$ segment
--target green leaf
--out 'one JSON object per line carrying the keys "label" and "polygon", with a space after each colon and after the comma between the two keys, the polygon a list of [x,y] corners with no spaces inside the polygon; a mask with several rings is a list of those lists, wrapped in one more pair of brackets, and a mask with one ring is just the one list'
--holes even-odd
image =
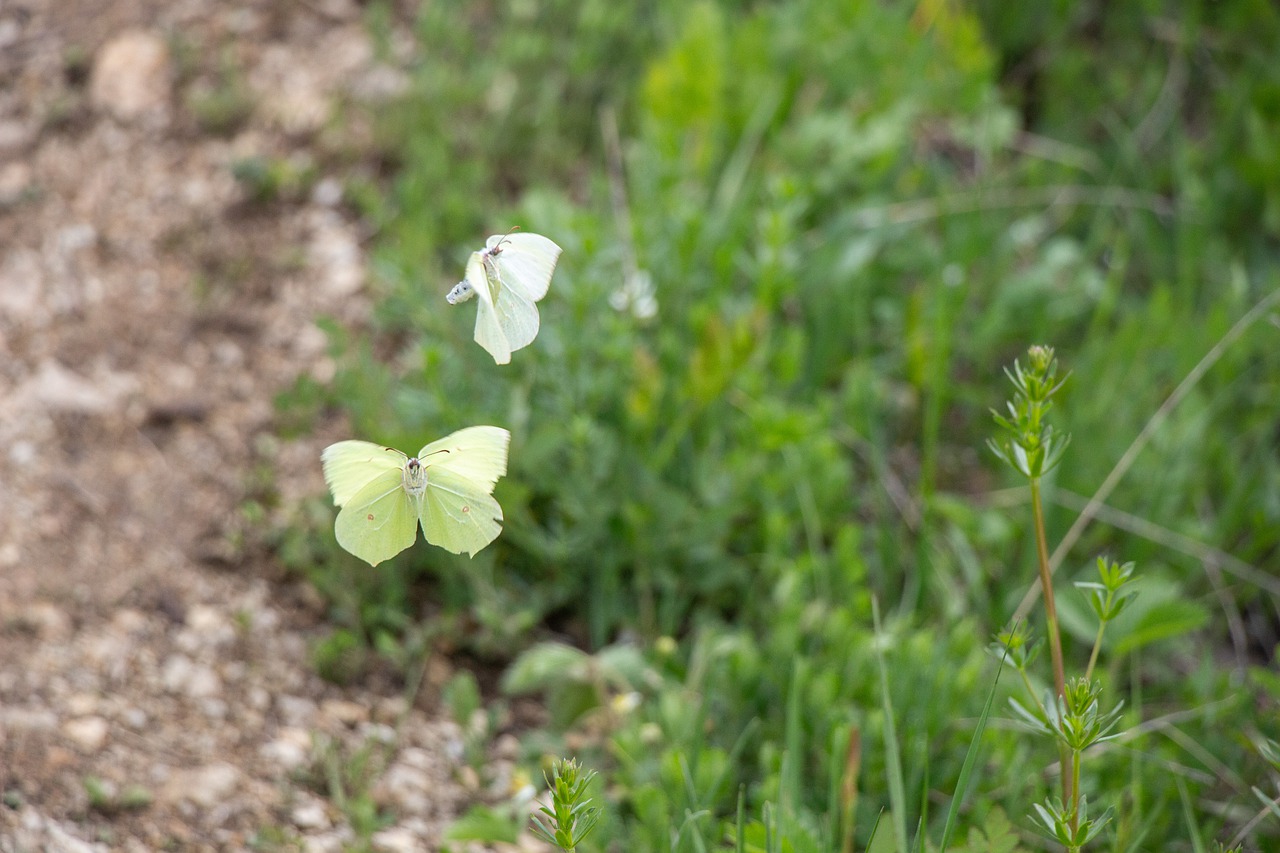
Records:
{"label": "green leaf", "polygon": [[520,694],[543,690],[566,681],[582,677],[590,660],[589,656],[580,650],[562,643],[546,642],[537,645],[520,655],[504,674],[501,687],[507,694]]}
{"label": "green leaf", "polygon": [[444,836],[445,840],[516,843],[520,834],[521,824],[508,815],[501,813],[483,805],[476,805],[452,823],[445,831]]}
{"label": "green leaf", "polygon": [[[1111,634],[1114,654],[1124,654],[1138,648],[1196,630],[1208,621],[1209,615],[1203,607],[1192,601],[1179,599],[1169,601],[1141,610],[1135,623],[1125,631],[1115,623],[1108,630]],[[1139,602],[1130,612],[1142,607]]]}

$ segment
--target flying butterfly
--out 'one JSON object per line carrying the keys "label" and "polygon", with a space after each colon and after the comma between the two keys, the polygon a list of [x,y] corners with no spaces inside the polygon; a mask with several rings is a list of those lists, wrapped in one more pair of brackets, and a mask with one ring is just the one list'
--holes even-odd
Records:
{"label": "flying butterfly", "polygon": [[344,549],[374,566],[413,545],[419,524],[427,541],[454,553],[467,553],[472,556],[495,539],[501,530],[502,508],[491,495],[497,480],[506,473],[510,434],[495,426],[477,426],[462,429],[423,447],[415,457],[367,441],[347,440],[330,445],[322,453],[324,477],[340,510],[335,523],[336,539]]}
{"label": "flying butterfly", "polygon": [[543,298],[547,292],[561,249],[556,243],[542,235],[520,232],[489,236],[484,250],[473,252],[466,267],[465,276],[445,297],[450,304],[457,304],[478,296],[478,308],[474,338],[499,364],[508,364],[512,352],[530,344],[538,333],[540,322],[539,313],[535,303]]}

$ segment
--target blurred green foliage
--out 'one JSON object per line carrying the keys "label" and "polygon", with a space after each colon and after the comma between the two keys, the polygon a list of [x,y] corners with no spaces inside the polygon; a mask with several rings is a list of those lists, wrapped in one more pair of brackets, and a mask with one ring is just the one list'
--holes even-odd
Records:
{"label": "blurred green foliage", "polygon": [[[469,4],[422,4],[410,93],[374,116],[378,151],[393,175],[381,199],[362,194],[380,297],[369,334],[333,331],[342,366],[331,386],[298,387],[294,410],[341,404],[357,437],[412,447],[468,424],[497,423],[513,432],[510,471],[495,492],[507,516],[503,536],[471,561],[420,544],[371,577],[335,546],[327,513],[281,547],[333,599],[339,623],[384,647],[421,614],[424,595],[460,646],[501,662],[549,628],[595,651],[630,638],[658,667],[628,686],[645,700],[615,720],[602,768],[620,799],[591,844],[623,838],[628,849],[708,849],[723,845],[742,785],[751,814],[775,803],[793,849],[832,849],[850,733],[879,745],[882,721],[872,642],[886,643],[907,792],[950,792],[992,673],[983,651],[1035,574],[1025,501],[996,499],[997,469],[981,450],[1004,391],[1000,370],[1031,343],[1053,343],[1071,377],[1053,417],[1076,440],[1046,490],[1053,543],[1173,388],[1251,305],[1280,285],[1280,11],[1261,0],[1174,3],[740,2],[514,0]],[[1245,675],[1245,659],[1275,650],[1231,644],[1225,624],[1274,620],[1275,599],[1201,559],[1214,548],[1265,569],[1280,555],[1280,353],[1274,329],[1260,323],[1231,348],[1171,416],[1108,501],[1148,526],[1095,522],[1060,572],[1064,586],[1101,551],[1138,563],[1147,588],[1104,656],[1105,678],[1131,693],[1125,725],[1182,708],[1175,735],[1159,727],[1091,762],[1089,788],[1113,791],[1112,849],[1162,849],[1187,832],[1172,779],[1185,777],[1207,835],[1238,828],[1263,768],[1247,732],[1277,733],[1275,679]],[[442,299],[484,237],[517,226],[550,236],[564,248],[535,343],[499,369],[471,339],[474,313]],[[1053,781],[1038,771],[1052,760],[1014,734],[989,732],[988,765],[960,838],[1003,837]],[[869,745],[861,758],[856,835],[862,848],[887,797],[883,754]],[[622,689],[567,677],[546,681],[561,715]],[[1063,608],[1079,654],[1091,635],[1084,601]],[[872,594],[893,611],[883,638],[870,631]],[[320,657],[341,664],[351,657],[346,638]],[[651,317],[633,297],[649,285],[657,308]],[[615,115],[622,145],[607,142]]]}

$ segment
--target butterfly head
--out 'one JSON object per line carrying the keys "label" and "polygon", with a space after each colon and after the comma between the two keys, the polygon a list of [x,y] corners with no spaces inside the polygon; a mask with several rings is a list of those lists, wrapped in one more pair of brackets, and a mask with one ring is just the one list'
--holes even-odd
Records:
{"label": "butterfly head", "polygon": [[403,470],[403,485],[406,492],[413,497],[418,497],[422,495],[426,488],[428,480],[426,469],[416,457],[408,458]]}
{"label": "butterfly head", "polygon": [[509,241],[510,235],[519,229],[519,226],[514,226],[491,247],[482,250],[482,254],[488,257],[495,257],[503,251],[503,244]]}

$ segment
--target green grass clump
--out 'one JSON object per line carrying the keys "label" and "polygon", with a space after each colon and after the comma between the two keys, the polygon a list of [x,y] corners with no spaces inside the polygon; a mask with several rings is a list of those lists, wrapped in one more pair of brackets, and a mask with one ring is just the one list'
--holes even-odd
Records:
{"label": "green grass clump", "polygon": [[[1262,631],[1280,589],[1267,569],[1280,551],[1280,465],[1275,452],[1280,353],[1257,305],[1277,290],[1274,109],[1280,66],[1265,60],[1277,13],[1252,0],[1187,4],[1176,20],[1155,9],[1089,3],[1036,12],[942,3],[602,2],[482,5],[469,12],[427,3],[416,26],[421,55],[405,102],[378,114],[376,140],[393,176],[380,202],[366,200],[379,300],[369,335],[333,332],[340,369],[331,386],[299,387],[293,399],[314,413],[340,402],[357,434],[402,447],[471,423],[500,423],[512,432],[510,471],[494,493],[506,512],[504,535],[472,561],[416,546],[370,575],[333,546],[329,513],[280,544],[329,597],[344,638],[319,658],[340,663],[355,638],[394,658],[430,637],[512,667],[509,689],[545,691],[559,725],[533,748],[564,754],[558,732],[570,727],[607,787],[599,826],[581,849],[889,849],[950,832],[969,849],[1043,849],[1033,827],[1081,829],[1084,801],[1112,815],[1086,849],[1207,849],[1209,838],[1236,844],[1276,777],[1256,745],[1275,737],[1279,691]],[[564,249],[535,343],[500,370],[471,339],[474,315],[442,300],[483,238],[516,225],[554,238]],[[1037,340],[1053,340],[1072,372],[1054,399],[1053,429],[1077,437],[1064,456],[1006,481],[984,449],[1003,366]],[[974,739],[995,676],[986,641],[1009,624],[1037,575],[1057,569],[1055,619],[1029,629],[1057,636],[1048,669],[1013,660],[1027,680],[1001,679],[985,736]],[[1060,748],[1014,729],[1012,692],[1045,732],[1097,711],[1117,728]],[[1138,595],[1097,632],[1110,581],[1093,567],[1099,553],[1141,566]],[[533,643],[550,630],[584,649],[569,655]],[[1003,414],[1022,440],[1046,438],[1014,409]],[[1248,833],[1275,844],[1278,824],[1262,819]],[[949,799],[971,775],[972,791],[959,809]]]}

